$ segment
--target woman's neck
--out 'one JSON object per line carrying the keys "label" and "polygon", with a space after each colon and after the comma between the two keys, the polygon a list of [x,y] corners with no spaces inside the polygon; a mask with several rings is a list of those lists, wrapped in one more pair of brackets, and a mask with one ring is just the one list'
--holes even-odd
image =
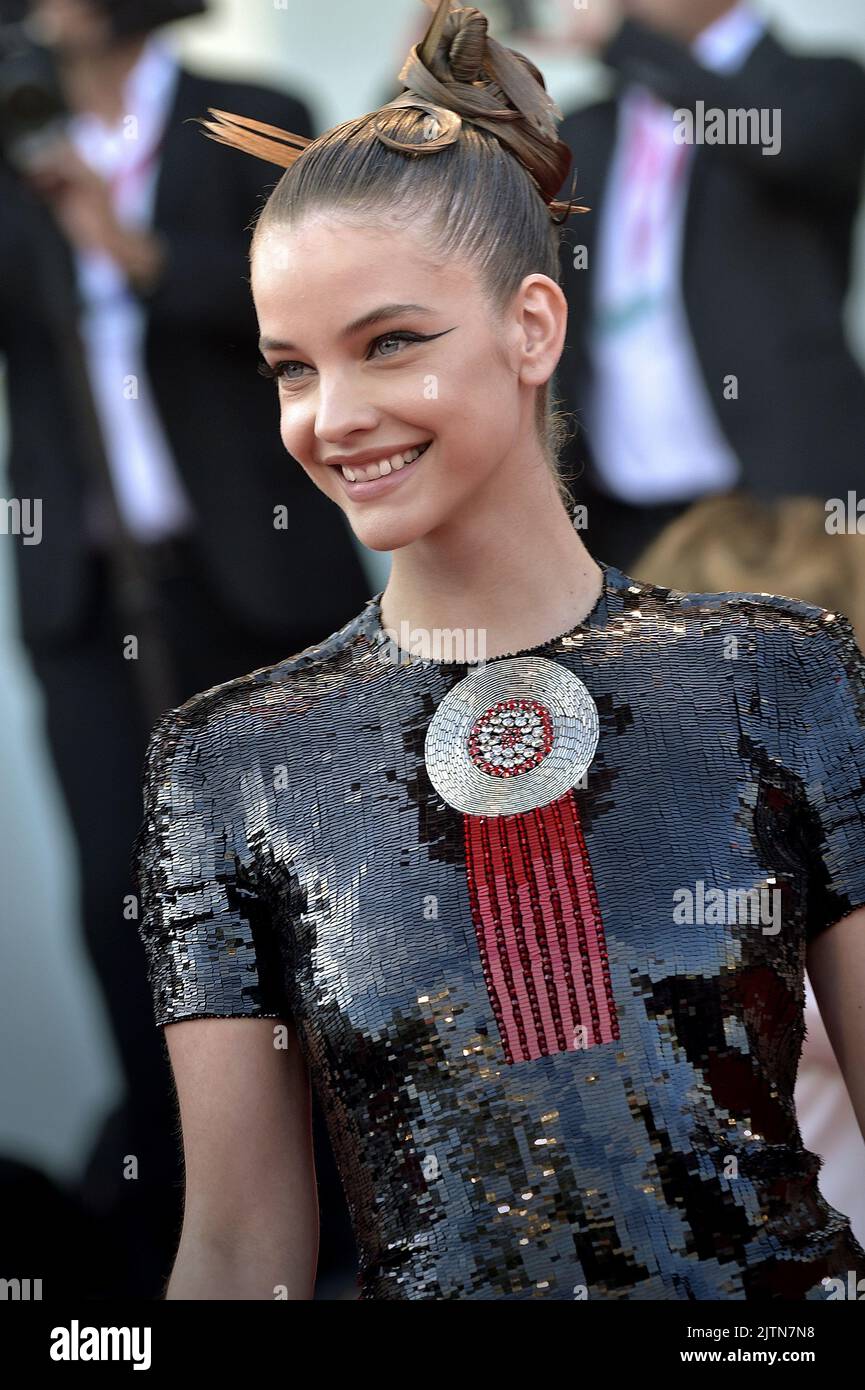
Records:
{"label": "woman's neck", "polygon": [[593,609],[602,590],[603,572],[587,551],[550,479],[527,510],[522,508],[503,524],[504,517],[491,518],[481,507],[394,552],[391,573],[381,599],[381,627],[394,634],[412,631],[412,651],[416,656],[435,659],[442,647],[436,635],[449,631],[471,636],[477,653],[485,659],[533,647],[580,624]]}

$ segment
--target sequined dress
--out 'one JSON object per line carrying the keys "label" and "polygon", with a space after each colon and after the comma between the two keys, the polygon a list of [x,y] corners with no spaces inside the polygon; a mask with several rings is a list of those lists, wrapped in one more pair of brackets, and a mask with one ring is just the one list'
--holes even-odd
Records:
{"label": "sequined dress", "polygon": [[[157,721],[144,762],[144,816],[132,854],[156,1025],[208,1016],[292,1020],[326,1119],[358,1243],[360,1299],[827,1299],[828,1280],[865,1277],[865,1252],[817,1187],[820,1158],[803,1148],[792,1097],[803,1036],[805,945],[865,900],[865,664],[846,617],[803,602],[764,594],[689,594],[643,583],[600,561],[605,584],[591,614],[570,632],[512,657],[553,661],[582,680],[597,708],[599,735],[590,770],[570,795],[574,819],[557,862],[536,813],[472,818],[444,801],[431,783],[424,757],[426,731],[438,707],[476,663],[422,659],[397,648],[381,627],[380,592],[343,628],[304,652],[201,693]],[[481,843],[487,859],[483,902],[469,861]]]}

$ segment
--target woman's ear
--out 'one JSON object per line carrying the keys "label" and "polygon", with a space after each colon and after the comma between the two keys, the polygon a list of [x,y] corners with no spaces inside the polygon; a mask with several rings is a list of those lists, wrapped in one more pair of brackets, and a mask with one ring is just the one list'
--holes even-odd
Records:
{"label": "woman's ear", "polygon": [[517,297],[517,310],[520,328],[520,378],[526,385],[542,386],[554,373],[562,352],[567,324],[567,301],[559,285],[549,277],[541,274],[534,274],[524,278]]}

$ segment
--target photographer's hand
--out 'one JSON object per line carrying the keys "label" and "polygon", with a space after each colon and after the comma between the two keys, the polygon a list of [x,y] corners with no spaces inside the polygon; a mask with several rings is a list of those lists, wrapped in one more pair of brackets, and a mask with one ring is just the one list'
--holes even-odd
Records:
{"label": "photographer's hand", "polygon": [[166,255],[163,240],[150,230],[126,227],[117,218],[112,202],[110,186],[80,156],[72,144],[65,140],[55,144],[32,160],[25,176],[36,192],[45,199],[65,236],[78,250],[101,250],[112,257],[137,289],[148,289],[158,280]]}

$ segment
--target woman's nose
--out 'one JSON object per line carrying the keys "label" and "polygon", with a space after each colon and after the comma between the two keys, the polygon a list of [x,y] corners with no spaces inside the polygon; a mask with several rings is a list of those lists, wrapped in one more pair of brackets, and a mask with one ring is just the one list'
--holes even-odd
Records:
{"label": "woman's nose", "polygon": [[330,382],[319,381],[315,419],[315,433],[317,438],[335,444],[358,430],[368,430],[376,426],[379,415],[362,384],[344,377]]}

